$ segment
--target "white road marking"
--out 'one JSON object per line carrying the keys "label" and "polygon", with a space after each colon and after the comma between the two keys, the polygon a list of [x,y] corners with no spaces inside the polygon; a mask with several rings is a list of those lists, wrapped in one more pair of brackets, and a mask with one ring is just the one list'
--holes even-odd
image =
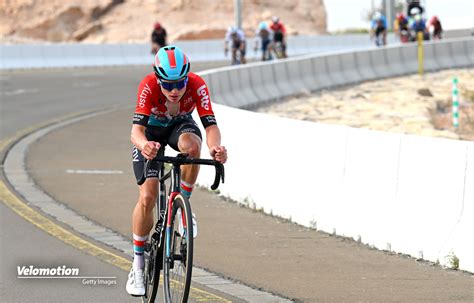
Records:
{"label": "white road marking", "polygon": [[66,173],[73,174],[123,174],[123,171],[119,170],[80,170],[82,169],[76,170],[72,169],[68,169],[67,168]]}
{"label": "white road marking", "polygon": [[27,93],[35,93],[39,91],[38,89],[15,89],[17,90],[10,91],[6,91],[1,94],[3,94],[7,96],[17,95]]}

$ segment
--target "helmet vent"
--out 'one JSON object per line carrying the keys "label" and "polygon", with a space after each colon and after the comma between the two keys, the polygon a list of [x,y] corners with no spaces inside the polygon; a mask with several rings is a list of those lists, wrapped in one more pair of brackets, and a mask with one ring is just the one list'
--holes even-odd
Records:
{"label": "helmet vent", "polygon": [[186,63],[188,64],[183,65],[182,69],[180,73],[180,76],[186,75],[189,70],[190,64],[191,63]]}
{"label": "helmet vent", "polygon": [[160,66],[161,67],[158,67],[159,70],[161,74],[165,76],[165,77],[169,77],[168,76],[164,69]]}

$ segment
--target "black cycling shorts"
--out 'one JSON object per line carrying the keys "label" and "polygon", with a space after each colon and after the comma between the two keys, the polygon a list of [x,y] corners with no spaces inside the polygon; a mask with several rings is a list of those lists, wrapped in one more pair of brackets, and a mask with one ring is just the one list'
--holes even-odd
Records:
{"label": "black cycling shorts", "polygon": [[375,31],[375,35],[378,36],[386,30],[387,29],[383,26],[378,26]]}
{"label": "black cycling shorts", "polygon": [[276,42],[283,42],[283,33],[279,31],[278,31],[274,33],[273,40]]}
{"label": "black cycling shorts", "polygon": [[[174,125],[167,127],[148,126],[146,129],[145,134],[148,140],[158,142],[163,146],[169,145],[170,147],[179,152],[178,141],[180,135],[186,133],[194,133],[202,140],[201,132],[195,121],[192,119],[187,119]],[[135,146],[133,146],[132,153],[132,161],[134,173],[137,180],[138,181],[143,174],[144,167],[146,160],[139,149]],[[160,164],[159,162],[151,162],[148,172],[147,178],[157,177],[159,172]]]}

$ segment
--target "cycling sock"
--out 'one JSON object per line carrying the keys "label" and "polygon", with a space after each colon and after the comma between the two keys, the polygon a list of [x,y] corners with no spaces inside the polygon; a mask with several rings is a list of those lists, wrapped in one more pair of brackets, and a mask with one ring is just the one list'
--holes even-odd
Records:
{"label": "cycling sock", "polygon": [[181,186],[180,188],[181,194],[189,199],[191,195],[193,190],[194,184],[191,184],[184,181],[181,181]]}
{"label": "cycling sock", "polygon": [[139,236],[135,234],[133,234],[133,247],[134,253],[133,266],[134,270],[143,270],[144,266],[144,257],[143,253],[144,251],[145,243],[148,237],[146,236]]}

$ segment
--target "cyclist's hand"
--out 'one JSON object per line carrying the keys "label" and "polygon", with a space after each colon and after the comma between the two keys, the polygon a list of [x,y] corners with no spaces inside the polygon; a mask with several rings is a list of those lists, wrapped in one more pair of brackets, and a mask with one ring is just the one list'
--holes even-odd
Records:
{"label": "cyclist's hand", "polygon": [[213,159],[224,164],[227,160],[227,152],[225,147],[223,146],[213,146],[210,150],[210,154]]}
{"label": "cyclist's hand", "polygon": [[152,141],[148,141],[143,147],[141,152],[144,157],[148,160],[150,160],[156,157],[158,151],[161,146],[160,143]]}

